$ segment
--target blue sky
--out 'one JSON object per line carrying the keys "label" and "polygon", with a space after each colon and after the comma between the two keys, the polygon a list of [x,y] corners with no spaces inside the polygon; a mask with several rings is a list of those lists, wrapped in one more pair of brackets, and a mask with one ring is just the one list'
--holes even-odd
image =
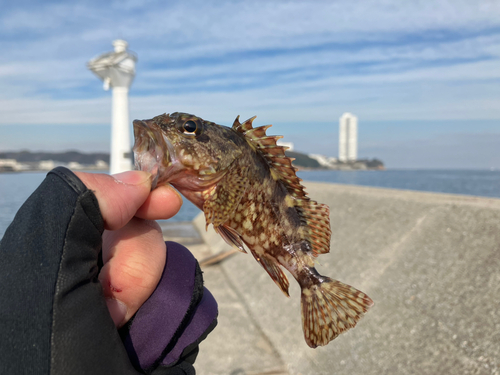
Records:
{"label": "blue sky", "polygon": [[257,115],[256,125],[275,124],[267,133],[285,135],[285,141],[293,141],[298,151],[337,156],[338,118],[348,110],[359,117],[359,157],[381,158],[389,168],[500,168],[500,1],[409,1],[391,0],[369,1],[129,1],[48,2],[32,1],[0,2],[0,149],[106,151],[109,144],[111,98],[102,85],[86,68],[85,63],[98,54],[112,50],[111,41],[123,37],[138,56],[137,75],[130,92],[130,118],[150,118],[164,112],[186,111],[220,124],[231,125],[236,115],[246,118]]}

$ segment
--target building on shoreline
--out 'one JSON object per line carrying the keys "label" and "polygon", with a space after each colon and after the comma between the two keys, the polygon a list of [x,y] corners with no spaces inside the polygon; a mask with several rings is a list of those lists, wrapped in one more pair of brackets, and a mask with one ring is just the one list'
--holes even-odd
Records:
{"label": "building on shoreline", "polygon": [[358,139],[357,132],[358,127],[357,125],[358,121],[357,117],[350,113],[346,112],[340,117],[339,122],[339,155],[338,160],[341,162],[352,162],[357,160]]}

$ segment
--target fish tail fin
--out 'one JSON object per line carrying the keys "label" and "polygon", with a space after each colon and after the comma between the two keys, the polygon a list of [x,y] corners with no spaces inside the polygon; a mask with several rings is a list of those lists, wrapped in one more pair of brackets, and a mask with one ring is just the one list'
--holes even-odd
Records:
{"label": "fish tail fin", "polygon": [[310,347],[324,346],[334,339],[341,333],[349,329],[354,327],[359,320],[364,314],[374,303],[367,295],[351,286],[323,276],[320,280],[307,286],[303,286],[301,297],[303,330],[306,342]]}

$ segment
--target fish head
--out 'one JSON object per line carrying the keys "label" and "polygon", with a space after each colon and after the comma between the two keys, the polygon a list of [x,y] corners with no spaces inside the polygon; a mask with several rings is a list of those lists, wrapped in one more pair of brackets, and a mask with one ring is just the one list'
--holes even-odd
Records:
{"label": "fish head", "polygon": [[175,112],[177,113],[159,115],[149,120],[133,120],[135,143],[133,148],[136,168],[151,173],[154,178],[152,187],[166,183],[172,183],[175,187],[191,190],[202,190],[208,186],[216,183],[225,173],[228,167],[239,154],[238,149],[233,140],[224,133],[232,132],[232,129],[209,122],[190,114]]}

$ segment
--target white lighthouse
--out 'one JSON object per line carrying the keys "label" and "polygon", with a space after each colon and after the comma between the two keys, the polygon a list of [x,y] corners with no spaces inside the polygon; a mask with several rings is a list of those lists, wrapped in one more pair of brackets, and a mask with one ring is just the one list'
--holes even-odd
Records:
{"label": "white lighthouse", "polygon": [[357,161],[357,124],[358,120],[356,116],[355,116],[350,113],[344,113],[339,120],[339,161],[345,162],[350,161]]}
{"label": "white lighthouse", "polygon": [[105,83],[103,84],[105,91],[112,87],[112,120],[111,141],[110,164],[110,173],[114,174],[132,169],[129,121],[128,90],[135,76],[135,64],[138,58],[133,52],[127,51],[128,42],[121,40],[115,40],[113,44],[115,51],[103,54],[89,61],[87,67]]}

